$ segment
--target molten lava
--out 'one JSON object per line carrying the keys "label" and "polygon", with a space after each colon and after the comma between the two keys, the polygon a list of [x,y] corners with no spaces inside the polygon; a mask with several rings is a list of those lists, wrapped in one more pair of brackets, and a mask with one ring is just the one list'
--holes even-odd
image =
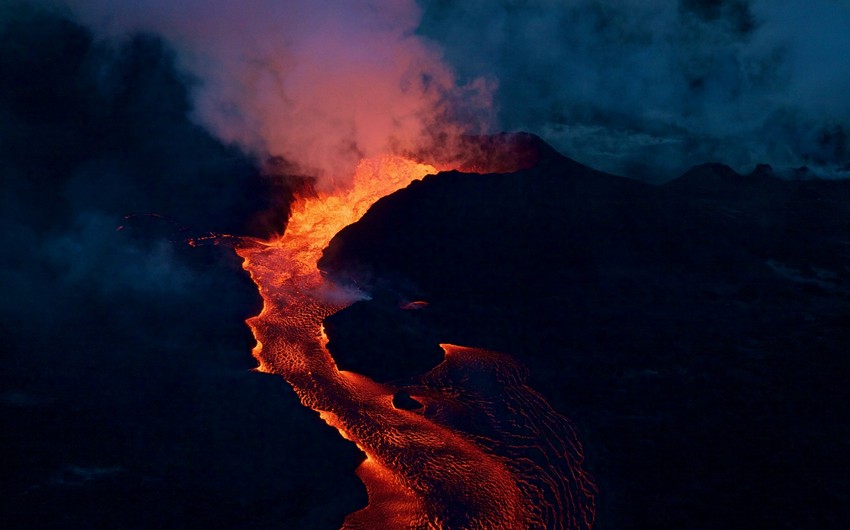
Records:
{"label": "molten lava", "polygon": [[[290,383],[302,401],[367,455],[357,472],[367,489],[370,504],[347,518],[343,528],[463,528],[496,529],[554,528],[587,529],[593,525],[595,487],[582,468],[582,448],[567,420],[552,410],[542,397],[526,385],[524,369],[507,355],[443,344],[446,360],[420,379],[420,384],[403,389],[422,406],[412,411],[394,407],[393,398],[400,389],[339,369],[327,349],[322,320],[362,297],[362,293],[337,286],[323,276],[316,265],[323,249],[340,229],[357,221],[376,200],[434,171],[434,167],[391,156],[360,162],[352,186],[338,193],[301,198],[295,206],[284,235],[271,241],[250,241],[237,251],[265,301],[261,314],[247,321],[258,343],[252,352],[259,362],[259,370],[279,374]],[[411,308],[423,307],[425,302],[413,302]]]}

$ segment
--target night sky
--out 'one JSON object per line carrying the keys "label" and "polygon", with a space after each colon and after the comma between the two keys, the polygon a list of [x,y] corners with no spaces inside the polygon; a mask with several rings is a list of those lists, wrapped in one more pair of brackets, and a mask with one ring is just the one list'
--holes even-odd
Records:
{"label": "night sky", "polygon": [[[243,320],[259,312],[262,300],[227,245],[190,247],[187,240],[212,233],[268,237],[283,230],[293,191],[306,183],[324,191],[344,185],[357,160],[390,151],[451,160],[464,155],[460,135],[528,130],[565,156],[607,173],[591,171],[544,149],[546,165],[483,183],[441,176],[386,203],[334,244],[325,264],[339,279],[373,287],[374,299],[334,318],[328,329],[346,363],[379,380],[419,374],[433,364],[436,341],[465,340],[516,355],[538,372],[531,379],[558,411],[574,420],[600,488],[599,528],[820,528],[845,526],[850,499],[839,449],[847,444],[840,377],[849,367],[839,354],[848,340],[847,177],[850,171],[850,6],[840,0],[521,1],[203,2],[12,1],[0,4],[0,189],[3,257],[0,263],[2,362],[0,377],[3,465],[0,525],[6,528],[335,528],[367,499],[354,471],[362,455],[300,402],[281,378],[252,371],[252,337]],[[394,313],[391,309],[422,294],[437,301],[434,311]],[[369,349],[375,337],[413,352],[407,358]],[[776,455],[753,465],[718,465],[758,454]],[[633,477],[656,472],[635,462],[645,456],[661,466],[651,481]],[[548,180],[555,174],[573,174],[580,184]],[[766,351],[741,362],[730,351]],[[703,390],[703,398],[688,403],[688,387]],[[682,430],[660,441],[648,433]],[[725,451],[712,444],[738,437]],[[474,307],[468,327],[457,322]],[[696,445],[678,453],[676,440]],[[715,463],[723,473],[702,477]],[[672,373],[682,380],[658,383]]]}

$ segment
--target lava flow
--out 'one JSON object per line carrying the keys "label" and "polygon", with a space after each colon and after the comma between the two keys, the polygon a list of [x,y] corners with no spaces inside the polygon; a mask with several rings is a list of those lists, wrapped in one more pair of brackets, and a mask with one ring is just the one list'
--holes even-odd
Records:
{"label": "lava flow", "polygon": [[247,321],[258,343],[253,352],[262,371],[283,375],[304,403],[367,455],[356,472],[368,489],[369,505],[347,517],[343,528],[462,528],[495,529],[555,528],[586,529],[593,526],[595,487],[582,468],[582,449],[568,421],[551,409],[542,397],[525,384],[524,369],[507,355],[443,344],[446,360],[404,391],[421,406],[412,411],[394,407],[393,398],[400,389],[351,372],[340,371],[327,349],[322,319],[362,298],[364,294],[336,285],[322,275],[316,265],[323,249],[341,228],[358,220],[376,200],[436,170],[434,167],[391,156],[360,162],[350,190],[304,198],[296,203],[284,235],[271,241],[249,241],[237,251],[265,301],[261,313]]}

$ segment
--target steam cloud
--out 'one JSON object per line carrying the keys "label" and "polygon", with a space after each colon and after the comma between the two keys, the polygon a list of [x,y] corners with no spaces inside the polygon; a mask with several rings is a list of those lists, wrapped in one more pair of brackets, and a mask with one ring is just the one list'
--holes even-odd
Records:
{"label": "steam cloud", "polygon": [[540,134],[563,153],[601,169],[647,179],[669,179],[698,163],[720,161],[742,170],[762,161],[780,169],[804,165],[824,176],[847,176],[850,148],[847,137],[850,122],[850,4],[841,0],[600,0],[462,1],[423,0],[425,16],[419,32],[439,42],[460,78],[482,76],[498,80],[496,100],[500,125],[507,130],[526,130]]}
{"label": "steam cloud", "polygon": [[177,47],[182,66],[202,80],[195,88],[197,117],[224,140],[237,143],[255,153],[282,157],[300,172],[320,176],[320,186],[349,175],[359,159],[392,151],[414,151],[427,148],[433,134],[455,130],[455,109],[464,108],[467,123],[471,115],[486,116],[489,92],[486,86],[474,80],[463,88],[457,88],[452,72],[441,62],[438,48],[415,34],[421,13],[413,0],[325,1],[304,0],[235,2],[226,0],[177,2],[156,0],[117,4],[108,0],[66,0],[85,23],[112,36],[141,31],[160,34]]}
{"label": "steam cloud", "polygon": [[303,0],[234,2],[225,0],[172,2],[156,0],[117,4],[104,0],[64,0],[85,22],[112,35],[142,30],[160,34],[177,47],[182,66],[201,80],[195,88],[196,117],[224,139],[260,154],[282,156],[302,172],[324,176],[326,184],[346,175],[361,156],[426,148],[439,134],[523,129],[541,135],[562,152],[601,169],[655,181],[672,178],[695,164],[718,160],[743,171],[765,161],[779,168],[806,166],[823,176],[846,176],[850,153],[846,131],[850,128],[850,62],[850,5],[839,0],[575,0],[490,1],[382,0],[332,2]]}
{"label": "steam cloud", "polygon": [[850,113],[850,62],[850,6],[840,0],[596,0],[463,1],[425,0],[312,1],[146,0],[118,5],[107,0],[52,0],[68,6],[86,24],[112,36],[141,31],[159,34],[177,48],[181,67],[195,76],[195,117],[225,141],[234,142],[261,156],[282,156],[298,172],[321,176],[320,185],[329,186],[348,175],[359,158],[391,151],[415,151],[431,147],[441,134],[525,130],[539,134],[565,154],[604,170],[650,180],[666,180],[701,162],[720,161],[744,171],[762,162],[784,170],[805,165],[820,176],[848,176]]}

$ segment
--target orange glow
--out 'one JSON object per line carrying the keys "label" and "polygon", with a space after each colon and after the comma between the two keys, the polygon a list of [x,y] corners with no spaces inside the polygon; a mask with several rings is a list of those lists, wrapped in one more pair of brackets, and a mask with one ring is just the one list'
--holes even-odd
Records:
{"label": "orange glow", "polygon": [[321,193],[317,196],[303,198],[294,205],[285,234],[276,243],[287,248],[299,265],[299,271],[311,271],[316,269],[316,264],[323,250],[335,234],[345,227],[355,222],[379,199],[429,174],[438,172],[433,166],[417,163],[403,158],[392,156],[386,156],[375,159],[363,160],[358,164],[351,186],[336,194]]}
{"label": "orange glow", "polygon": [[[422,379],[422,387],[410,394],[425,406],[419,412],[397,409],[392,404],[397,387],[378,383],[356,373],[340,371],[327,349],[323,320],[364,295],[335,285],[322,275],[316,264],[328,242],[342,228],[358,220],[376,200],[436,170],[431,166],[392,156],[360,161],[352,186],[336,193],[299,198],[283,235],[271,241],[248,241],[236,250],[264,300],[262,313],[246,321],[258,342],[252,352],[259,363],[257,370],[281,375],[290,383],[302,402],[367,455],[356,472],[367,487],[369,506],[347,517],[344,528],[467,528],[490,529],[560,528],[589,529],[593,522],[593,484],[581,469],[581,447],[563,417],[552,411],[541,397],[525,386],[521,372],[507,355],[443,344],[447,360]],[[482,372],[500,382],[499,394],[484,394],[468,402],[462,397],[475,389],[457,387],[465,371]],[[480,414],[487,434],[471,434],[455,427],[447,418],[463,418],[465,414]],[[506,423],[489,411],[501,407],[520,415]],[[530,438],[541,444],[525,457]],[[412,302],[407,309],[426,307],[426,302]],[[507,440],[510,445],[502,448],[495,440]]]}

